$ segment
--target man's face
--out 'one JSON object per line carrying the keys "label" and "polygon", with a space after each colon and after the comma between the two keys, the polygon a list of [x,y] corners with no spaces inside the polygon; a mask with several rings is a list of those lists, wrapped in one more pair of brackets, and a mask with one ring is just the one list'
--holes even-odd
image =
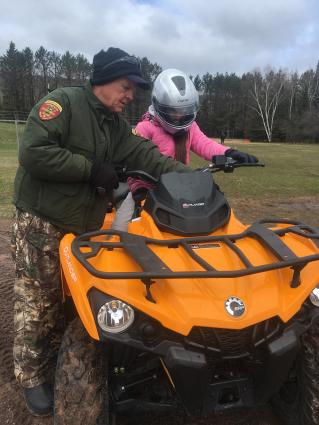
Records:
{"label": "man's face", "polygon": [[131,81],[126,78],[121,78],[112,82],[102,85],[93,86],[93,92],[96,97],[109,109],[113,112],[122,112],[125,106],[134,99],[136,88],[135,84]]}

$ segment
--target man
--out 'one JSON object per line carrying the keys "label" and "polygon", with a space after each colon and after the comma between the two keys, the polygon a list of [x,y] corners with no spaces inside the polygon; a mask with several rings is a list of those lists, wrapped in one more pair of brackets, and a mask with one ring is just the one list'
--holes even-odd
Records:
{"label": "man", "polygon": [[225,130],[221,130],[220,137],[220,141],[221,145],[224,145],[224,140],[225,142],[226,135],[224,131]]}
{"label": "man", "polygon": [[71,87],[54,90],[39,102],[30,113],[19,149],[19,167],[16,174],[14,202],[17,208],[13,228],[13,253],[16,264],[15,292],[16,296],[15,313],[14,369],[16,378],[23,388],[27,406],[31,413],[39,416],[52,414],[53,404],[52,386],[56,357],[64,327],[64,318],[62,313],[58,248],[60,240],[66,232],[80,233],[100,228],[106,211],[107,197],[101,195],[109,194],[119,184],[114,164],[122,164],[131,169],[141,169],[157,177],[162,173],[176,170],[182,172],[190,169],[181,164],[161,155],[155,145],[133,134],[127,122],[117,114],[133,99],[136,86],[146,89],[150,86],[142,77],[139,63],[136,58],[117,48],[109,48],[106,52],[102,50],[93,58],[93,75],[86,87]]}

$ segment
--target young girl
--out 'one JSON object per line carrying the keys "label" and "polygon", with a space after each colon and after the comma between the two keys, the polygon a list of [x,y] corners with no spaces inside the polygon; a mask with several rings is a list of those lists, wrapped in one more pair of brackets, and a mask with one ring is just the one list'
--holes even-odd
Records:
{"label": "young girl", "polygon": [[[137,125],[135,130],[138,135],[150,140],[157,145],[161,153],[186,164],[190,162],[190,151],[191,151],[210,162],[215,155],[223,155],[230,156],[238,162],[258,162],[255,157],[239,151],[231,149],[207,137],[200,129],[195,121],[199,106],[199,98],[198,93],[193,83],[185,73],[176,69],[167,69],[158,75],[154,83],[154,87],[152,93],[152,103],[148,111]],[[138,193],[152,186],[141,180],[137,180],[129,179],[130,188],[134,198]]]}
{"label": "young girl", "polygon": [[[210,162],[215,155],[228,155],[238,162],[258,162],[256,157],[220,144],[206,136],[200,129],[195,121],[199,106],[199,98],[198,93],[193,83],[185,73],[176,69],[167,69],[159,74],[154,83],[152,94],[152,103],[148,111],[137,125],[135,130],[137,134],[151,141],[158,146],[161,153],[185,164],[189,164],[191,151]],[[144,199],[147,190],[153,186],[141,179],[128,178],[128,182],[131,192],[118,211],[113,227],[119,230],[125,230],[127,226],[120,224],[124,215],[126,221],[133,211],[134,206],[132,197],[136,199]]]}

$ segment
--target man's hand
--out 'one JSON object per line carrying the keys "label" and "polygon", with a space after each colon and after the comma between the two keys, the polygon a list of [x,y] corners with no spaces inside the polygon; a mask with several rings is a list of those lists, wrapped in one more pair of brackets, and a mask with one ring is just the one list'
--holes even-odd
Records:
{"label": "man's hand", "polygon": [[228,149],[225,153],[225,155],[226,157],[230,157],[239,163],[258,163],[258,159],[253,155],[250,155],[244,152],[239,151],[234,149]]}
{"label": "man's hand", "polygon": [[92,166],[90,175],[89,180],[90,185],[94,188],[104,188],[105,192],[109,192],[119,187],[119,180],[116,172],[114,166],[110,163],[104,163],[99,161],[95,161]]}

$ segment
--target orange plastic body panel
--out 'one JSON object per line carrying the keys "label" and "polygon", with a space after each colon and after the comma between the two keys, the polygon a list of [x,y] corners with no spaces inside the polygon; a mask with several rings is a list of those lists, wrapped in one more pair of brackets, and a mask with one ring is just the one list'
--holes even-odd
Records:
{"label": "orange plastic body panel", "polygon": [[[92,338],[99,339],[98,334],[87,296],[88,291],[93,287],[109,295],[124,301],[160,322],[163,326],[183,335],[188,335],[193,326],[235,329],[241,329],[277,315],[286,323],[297,312],[314,287],[319,284],[319,261],[310,262],[301,272],[301,284],[296,288],[290,288],[293,272],[290,267],[236,278],[157,279],[151,288],[152,295],[157,303],[152,303],[145,298],[146,291],[143,283],[137,279],[126,279],[118,280],[100,279],[93,276],[83,267],[71,253],[71,244],[75,236],[68,233],[61,242],[60,249],[61,264],[68,287],[82,321]],[[112,272],[125,272],[142,270],[122,249],[115,249],[111,251],[101,250],[91,261],[97,269]],[[224,243],[215,243],[210,247],[197,249],[196,253],[218,270],[236,270],[244,267],[239,259]],[[191,259],[182,248],[170,249],[166,247],[152,245],[151,249],[174,271],[183,271],[202,270],[200,266]],[[254,266],[276,262],[274,255],[253,238],[245,238],[235,242]],[[160,231],[146,212],[142,212],[141,217],[129,224],[129,232],[158,239],[171,239],[180,237]],[[319,249],[312,241],[288,233],[280,239],[298,256],[318,254]],[[245,303],[246,311],[241,317],[231,317],[225,309],[225,301],[232,296],[238,297]],[[229,223],[212,234],[217,235],[241,233],[248,227],[239,222],[232,212]],[[104,223],[105,228],[109,228],[111,216]]]}

